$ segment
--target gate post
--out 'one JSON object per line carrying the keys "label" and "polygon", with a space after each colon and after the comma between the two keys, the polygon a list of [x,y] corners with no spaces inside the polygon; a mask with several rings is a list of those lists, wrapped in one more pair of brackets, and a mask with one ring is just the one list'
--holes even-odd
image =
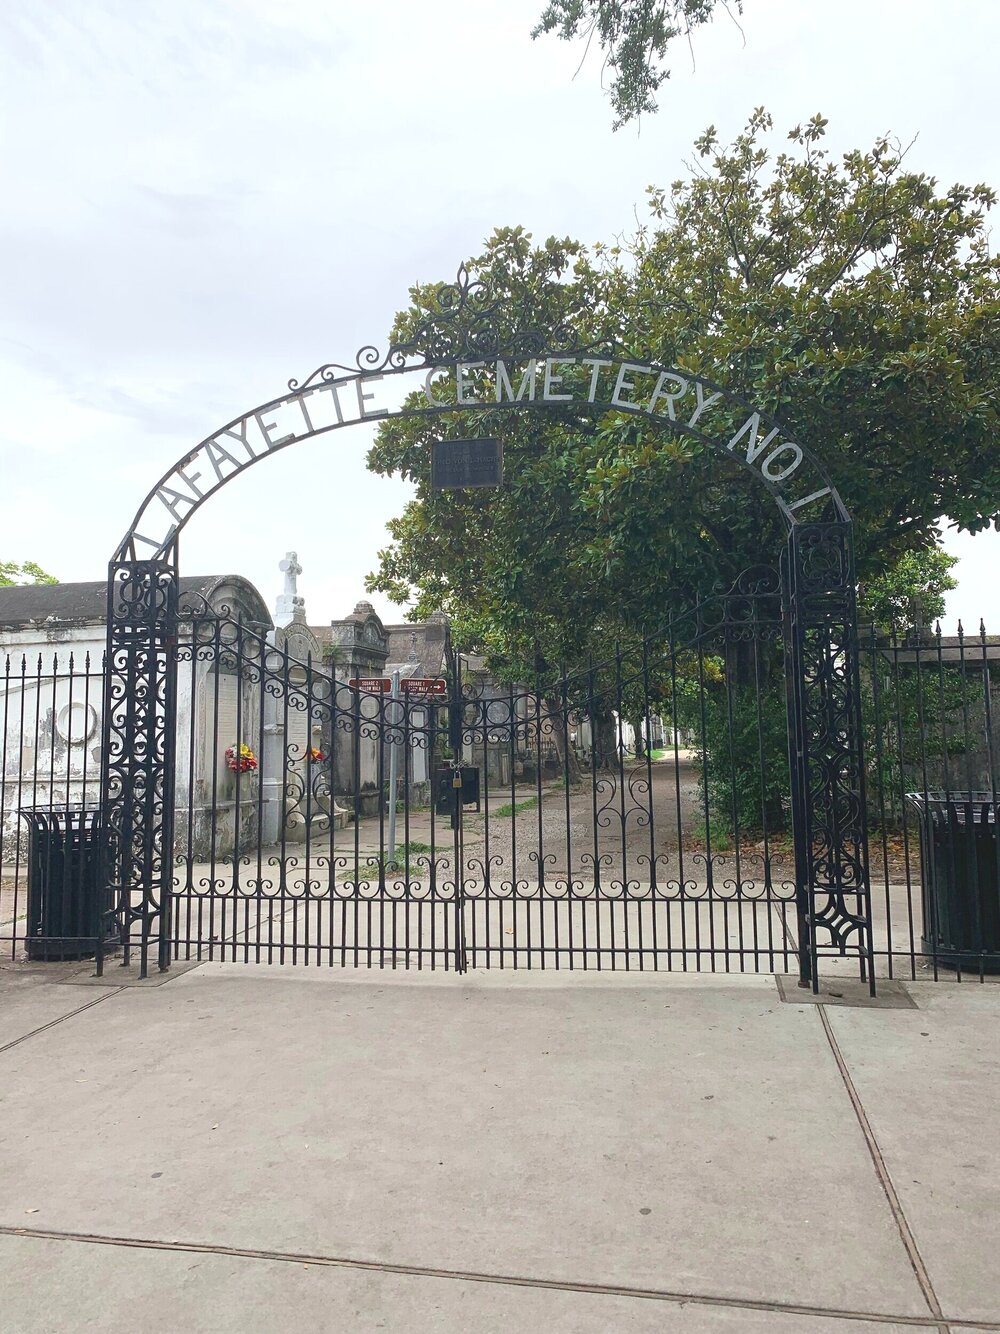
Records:
{"label": "gate post", "polygon": [[462,973],[467,972],[467,957],[465,935],[465,920],[463,798],[464,722],[465,706],[461,668],[461,654],[451,651],[450,642],[446,650],[450,669],[450,695],[448,709],[448,738],[452,756],[453,772],[451,796],[451,825],[453,833],[453,853],[455,868],[454,884],[455,890],[455,972]]}
{"label": "gate post", "polygon": [[175,565],[165,560],[136,561],[114,560],[109,567],[102,746],[102,822],[106,880],[112,892],[127,964],[132,925],[140,922],[140,977],[147,976],[150,940],[157,938],[157,965],[162,972],[169,968],[169,904],[172,882],[174,771],[176,740],[176,643],[178,608],[178,580]]}
{"label": "gate post", "polygon": [[823,943],[843,956],[857,951],[863,979],[867,973],[871,994],[875,994],[868,845],[852,526],[844,521],[794,525],[790,532],[785,570],[786,633],[789,653],[790,755],[801,985],[819,989],[817,962],[819,932],[828,933]]}

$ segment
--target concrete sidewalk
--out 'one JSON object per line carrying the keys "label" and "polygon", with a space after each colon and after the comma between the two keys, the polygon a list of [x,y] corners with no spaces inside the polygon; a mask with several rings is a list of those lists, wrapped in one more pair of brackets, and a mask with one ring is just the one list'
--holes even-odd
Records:
{"label": "concrete sidewalk", "polygon": [[140,987],[112,963],[100,984],[83,968],[0,968],[0,1328],[6,1334],[142,1331],[503,1331],[544,1325],[551,1334],[632,1331],[828,1334],[1000,1327],[1000,985],[911,983],[914,1008],[874,1009],[782,999],[772,977],[377,974],[207,964]]}

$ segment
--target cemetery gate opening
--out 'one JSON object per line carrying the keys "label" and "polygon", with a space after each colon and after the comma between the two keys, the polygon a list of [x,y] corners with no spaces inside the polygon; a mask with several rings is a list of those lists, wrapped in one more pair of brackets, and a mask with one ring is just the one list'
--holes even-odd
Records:
{"label": "cemetery gate opening", "polygon": [[[477,967],[792,971],[817,988],[821,961],[841,959],[875,987],[850,516],[820,464],[776,423],[704,379],[554,333],[503,329],[503,307],[463,271],[408,343],[361,350],[354,365],[330,364],[203,440],[153,487],[110,563],[102,759],[104,869],[121,944],[165,970],[174,958],[462,969]],[[475,412],[488,436],[507,413],[570,411],[641,416],[652,431],[687,434],[749,470],[784,515],[788,540],[777,567],[748,570],[735,585],[588,661],[554,668],[540,661],[528,681],[505,682],[451,644],[441,677],[406,687],[404,679],[347,680],[334,662],[299,657],[268,628],[180,587],[178,538],[195,511],[231,477],[297,441],[363,421]],[[379,403],[395,384],[412,389],[399,407]]]}

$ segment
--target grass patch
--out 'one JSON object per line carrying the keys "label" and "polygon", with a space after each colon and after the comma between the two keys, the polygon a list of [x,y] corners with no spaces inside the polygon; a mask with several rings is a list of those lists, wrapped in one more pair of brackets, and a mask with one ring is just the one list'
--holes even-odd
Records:
{"label": "grass patch", "polygon": [[537,796],[513,804],[509,803],[503,805],[493,810],[492,814],[498,817],[508,816],[512,816],[516,813],[526,810],[532,809],[538,806],[538,800]]}
{"label": "grass patch", "polygon": [[408,860],[412,860],[415,855],[429,853],[433,850],[431,845],[421,842],[412,842],[396,848],[393,860],[386,860],[386,872],[397,872],[404,869]]}
{"label": "grass patch", "polygon": [[653,750],[650,754],[650,759],[655,762],[663,759],[666,757],[667,753],[666,749],[662,748],[658,748]]}
{"label": "grass patch", "polygon": [[[707,835],[703,819],[698,818],[685,832],[684,847],[688,853],[705,852],[710,837],[712,855],[729,855],[735,853],[736,841],[729,826],[715,820],[710,821]],[[792,835],[785,831],[775,831],[767,835],[767,855],[773,861],[794,861],[795,847]],[[739,843],[741,855],[748,858],[762,857],[765,850],[764,831],[758,827],[739,830]],[[877,843],[873,837],[871,844],[874,851]]]}
{"label": "grass patch", "polygon": [[[735,850],[735,841],[730,828],[726,825],[711,819],[707,832],[706,847],[709,839],[713,853],[729,853]],[[704,838],[706,833],[702,825],[701,834]],[[749,844],[749,840],[745,837],[743,841]]]}

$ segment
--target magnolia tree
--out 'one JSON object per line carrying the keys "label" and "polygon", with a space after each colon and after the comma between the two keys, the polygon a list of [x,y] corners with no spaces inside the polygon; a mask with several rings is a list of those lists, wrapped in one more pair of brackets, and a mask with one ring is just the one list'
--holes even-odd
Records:
{"label": "magnolia tree", "polygon": [[[667,189],[650,189],[648,220],[635,234],[611,247],[553,238],[538,246],[522,228],[499,228],[469,268],[500,297],[510,326],[571,327],[582,342],[615,339],[633,358],[682,368],[720,383],[779,420],[825,464],[853,516],[859,579],[865,587],[909,556],[935,550],[942,522],[973,532],[1000,523],[1000,458],[995,384],[1000,346],[999,262],[990,253],[985,219],[995,195],[985,186],[941,188],[933,178],[908,168],[905,151],[888,137],[836,159],[825,149],[822,117],[792,129],[781,152],[772,150],[768,114],[757,110],[743,133],[724,147],[711,129],[698,140],[686,175]],[[505,434],[505,482],[500,491],[430,491],[429,444],[439,431],[433,418],[385,422],[368,458],[373,471],[412,478],[417,496],[390,526],[391,538],[368,585],[397,600],[414,599],[417,616],[441,607],[454,618],[456,636],[520,672],[537,661],[579,663],[617,639],[655,634],[670,611],[731,583],[748,565],[777,559],[785,530],[772,500],[744,474],[691,436],[677,437],[637,416],[566,408],[510,415],[489,430]],[[394,330],[402,339],[437,306],[440,283],[416,287]],[[481,434],[481,419],[457,417],[455,433]]]}

